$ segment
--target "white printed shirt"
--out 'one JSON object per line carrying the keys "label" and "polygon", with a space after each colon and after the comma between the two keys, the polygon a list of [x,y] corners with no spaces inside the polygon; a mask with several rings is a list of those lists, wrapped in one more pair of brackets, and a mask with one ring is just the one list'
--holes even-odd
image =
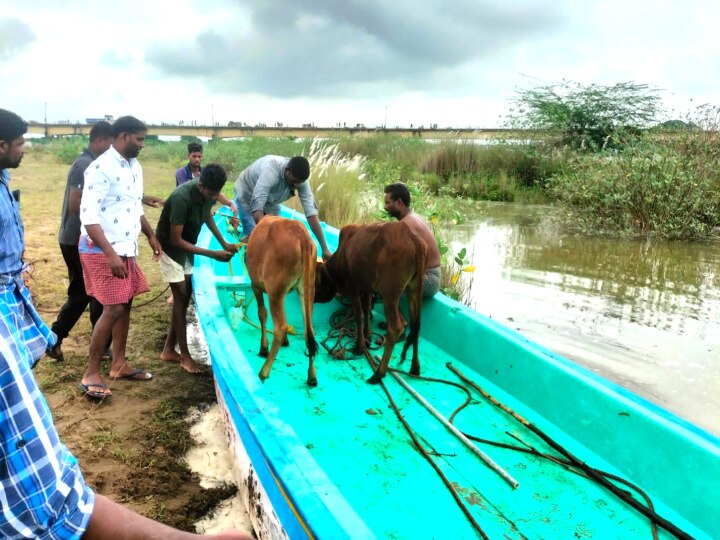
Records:
{"label": "white printed shirt", "polygon": [[92,246],[86,229],[86,225],[99,224],[116,253],[121,256],[135,257],[138,253],[138,237],[141,230],[140,219],[144,212],[142,207],[143,187],[143,178],[142,167],[136,158],[126,160],[112,145],[108,150],[91,163],[86,170],[80,211],[82,244],[84,240]]}

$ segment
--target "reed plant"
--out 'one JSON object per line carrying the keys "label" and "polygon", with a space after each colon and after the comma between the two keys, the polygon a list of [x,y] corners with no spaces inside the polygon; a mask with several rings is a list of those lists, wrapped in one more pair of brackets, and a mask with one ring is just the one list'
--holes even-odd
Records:
{"label": "reed plant", "polygon": [[[314,140],[309,148],[307,158],[310,163],[311,175],[311,186],[319,211],[320,219],[338,228],[351,223],[366,223],[372,220],[373,211],[377,204],[377,199],[365,179],[363,168],[365,157],[358,155],[344,154],[337,143],[329,143],[325,141]],[[291,208],[302,211],[298,198],[293,198],[285,203]]]}

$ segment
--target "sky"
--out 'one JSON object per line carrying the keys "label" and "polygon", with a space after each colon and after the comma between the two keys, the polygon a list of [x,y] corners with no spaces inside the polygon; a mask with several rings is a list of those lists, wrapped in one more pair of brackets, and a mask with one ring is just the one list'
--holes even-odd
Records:
{"label": "sky", "polygon": [[0,107],[12,110],[27,120],[84,122],[85,118],[131,114],[150,124],[170,123],[225,124],[231,121],[267,125],[364,126],[480,128],[502,127],[519,91],[562,81],[609,86],[628,81],[657,88],[668,118],[681,118],[702,104],[720,105],[720,42],[717,27],[720,16],[720,2],[709,0],[534,0],[126,0],[122,2],[67,0],[0,0],[0,64],[4,80]]}

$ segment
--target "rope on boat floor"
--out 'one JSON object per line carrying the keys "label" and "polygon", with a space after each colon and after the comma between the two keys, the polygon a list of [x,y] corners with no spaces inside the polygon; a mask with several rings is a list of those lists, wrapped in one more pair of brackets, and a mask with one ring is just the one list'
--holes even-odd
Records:
{"label": "rope on boat floor", "polygon": [[[692,536],[655,512],[651,499],[640,487],[615,475],[589,466],[533,424],[486,392],[476,383],[465,376],[448,361],[445,366],[473,389],[474,389],[494,405],[510,415],[528,429],[539,437],[552,448],[566,458],[562,460],[540,452],[527,444],[528,449],[506,445],[502,445],[515,450],[526,451],[538,455],[580,471],[587,477],[604,487],[624,502],[650,519],[652,526],[653,539],[658,539],[657,526],[660,526],[677,538],[691,540]],[[646,506],[626,492],[608,480],[608,477],[630,487],[642,496],[646,502]],[[480,439],[467,435],[469,439],[481,441]],[[482,441],[491,444],[502,444],[489,441]]]}
{"label": "rope on boat floor", "polygon": [[[519,446],[480,438],[457,430],[466,439],[515,451],[527,453],[543,458],[563,467],[570,472],[592,480],[610,491],[624,502],[650,519],[653,540],[658,540],[658,525],[673,535],[684,540],[693,538],[671,522],[656,513],[651,499],[640,487],[627,480],[605,471],[591,467],[576,457],[533,424],[483,390],[480,386],[466,377],[449,362],[445,365],[467,385],[471,387],[494,405],[510,415],[564,457],[555,456],[540,451],[511,433],[506,433],[520,442],[524,446]],[[436,471],[472,525],[483,538],[487,536],[462,501],[455,489],[420,442],[395,403],[385,384],[381,380],[381,385],[396,415],[410,436],[418,450]],[[345,326],[351,324],[352,314],[347,314],[347,307],[332,314],[331,319],[331,326],[335,334],[325,339],[322,343],[328,352],[335,357],[344,358],[347,347],[341,344],[343,339],[355,339],[355,329]],[[457,414],[471,403],[471,394],[467,387],[453,381],[412,375],[402,372],[407,377],[454,386],[464,391],[467,395],[464,403],[457,407],[450,416],[448,421],[451,425]],[[645,500],[646,506],[634,498],[631,494],[612,483],[610,479],[629,487]],[[373,371],[377,369],[368,350],[364,354]],[[390,368],[390,371],[401,384],[405,382],[396,375],[397,370]],[[331,338],[336,340],[334,347],[328,347],[327,343]],[[424,406],[427,402],[423,399],[419,399]],[[412,393],[417,394],[414,390],[407,390]]]}

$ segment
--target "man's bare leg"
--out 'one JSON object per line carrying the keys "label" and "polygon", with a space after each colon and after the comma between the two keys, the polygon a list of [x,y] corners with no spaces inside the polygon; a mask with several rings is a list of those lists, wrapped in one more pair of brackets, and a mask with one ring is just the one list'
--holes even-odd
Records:
{"label": "man's bare leg", "polygon": [[[168,334],[163,351],[160,356],[161,360],[179,362],[181,367],[190,373],[199,373],[203,371],[202,366],[196,363],[190,354],[187,343],[187,311],[192,291],[191,276],[186,274],[184,282],[172,283],[170,285],[173,297],[172,314]],[[175,343],[177,343],[180,350],[179,355],[175,350]]]}

